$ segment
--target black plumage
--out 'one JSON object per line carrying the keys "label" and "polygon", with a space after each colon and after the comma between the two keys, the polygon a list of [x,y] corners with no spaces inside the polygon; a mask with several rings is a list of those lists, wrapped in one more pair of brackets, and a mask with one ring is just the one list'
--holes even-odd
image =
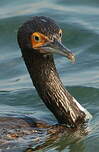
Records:
{"label": "black plumage", "polygon": [[86,118],[86,113],[84,108],[80,106],[79,105],[75,100],[64,87],[60,79],[55,66],[52,53],[40,53],[40,47],[36,50],[32,48],[32,46],[30,42],[30,35],[35,32],[38,32],[43,34],[49,38],[53,43],[58,40],[60,36],[59,34],[60,28],[56,23],[54,23],[56,22],[48,17],[39,16],[41,17],[36,16],[22,25],[19,29],[18,34],[18,42],[21,49],[22,55],[23,57],[28,70],[33,83],[39,95],[48,108],[50,109],[55,116],[59,123],[69,125],[67,126],[73,127],[77,127],[77,125],[84,123]]}

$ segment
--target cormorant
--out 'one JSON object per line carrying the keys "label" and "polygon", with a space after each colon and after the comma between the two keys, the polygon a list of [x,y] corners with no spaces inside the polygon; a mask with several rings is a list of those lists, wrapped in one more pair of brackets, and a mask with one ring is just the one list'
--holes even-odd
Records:
{"label": "cormorant", "polygon": [[62,31],[60,27],[58,26],[54,20],[48,17],[40,16],[34,16],[36,17],[32,17],[32,19],[26,22],[19,28],[18,33],[18,42],[21,49],[22,55],[31,78],[34,85],[39,95],[48,108],[54,115],[60,124],[65,124],[70,127],[77,127],[78,125],[83,123],[91,117],[90,113],[78,103],[74,97],[65,89],[60,79],[58,74],[54,63],[53,54],[56,53],[66,57],[74,62],[75,58],[72,52],[63,45],[61,41],[62,35]]}

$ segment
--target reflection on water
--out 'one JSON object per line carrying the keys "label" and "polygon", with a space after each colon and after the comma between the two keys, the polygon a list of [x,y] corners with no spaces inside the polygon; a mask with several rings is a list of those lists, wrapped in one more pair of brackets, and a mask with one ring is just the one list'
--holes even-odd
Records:
{"label": "reflection on water", "polygon": [[56,124],[57,122],[52,113],[47,109],[38,96],[32,84],[26,68],[23,61],[19,47],[16,40],[18,27],[25,21],[35,15],[44,15],[49,16],[55,19],[60,25],[63,30],[63,41],[66,46],[73,51],[76,56],[76,63],[72,64],[63,57],[55,56],[55,62],[59,73],[63,83],[68,89],[73,96],[86,108],[92,113],[93,117],[92,121],[89,124],[89,134],[80,138],[76,138],[69,136],[66,134],[60,134],[55,138],[48,138],[46,131],[43,130],[43,134],[39,134],[41,138],[39,141],[37,133],[35,136],[36,141],[34,141],[33,136],[29,136],[24,138],[20,138],[17,140],[13,140],[11,144],[10,141],[1,147],[0,148],[5,152],[22,152],[24,148],[28,152],[33,151],[33,148],[43,148],[43,151],[52,151],[57,152],[55,151],[75,152],[79,151],[84,152],[98,152],[99,146],[99,101],[98,103],[99,95],[99,72],[98,68],[99,64],[99,55],[98,51],[99,47],[99,4],[97,0],[83,0],[82,2],[78,0],[63,0],[59,1],[45,0],[36,0],[32,1],[28,0],[15,1],[9,0],[0,1],[0,116],[3,117],[5,116],[22,118],[28,117],[32,118],[34,117],[45,121],[49,124]]}

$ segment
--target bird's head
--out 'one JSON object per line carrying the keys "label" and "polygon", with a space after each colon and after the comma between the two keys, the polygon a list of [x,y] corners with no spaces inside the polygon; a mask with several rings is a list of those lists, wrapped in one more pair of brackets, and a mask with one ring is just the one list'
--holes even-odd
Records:
{"label": "bird's head", "polygon": [[62,31],[59,26],[55,23],[56,22],[48,17],[40,16],[41,17],[35,16],[30,20],[25,23],[19,28],[18,35],[18,40],[20,48],[28,51],[30,50],[34,53],[44,54],[44,55],[56,53],[65,56],[72,61],[76,60],[75,59],[74,55],[72,54],[70,50],[65,47],[61,42],[62,35]]}

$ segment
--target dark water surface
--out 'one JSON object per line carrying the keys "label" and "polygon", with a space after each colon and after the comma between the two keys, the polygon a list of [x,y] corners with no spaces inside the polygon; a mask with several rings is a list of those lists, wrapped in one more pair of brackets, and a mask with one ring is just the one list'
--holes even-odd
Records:
{"label": "dark water surface", "polygon": [[[89,125],[90,133],[86,136],[78,140],[72,140],[64,136],[62,136],[59,140],[47,145],[47,147],[40,151],[49,152],[99,152],[99,0],[85,0],[81,1],[77,0],[22,0],[4,0],[0,2],[0,117],[8,116],[23,117],[27,116],[32,118],[33,117],[43,120],[51,124],[55,124],[57,122],[54,117],[45,106],[38,96],[35,89],[32,85],[30,78],[23,61],[20,50],[18,46],[16,37],[18,28],[23,22],[35,15],[42,15],[49,16],[55,19],[60,25],[63,30],[63,41],[65,45],[75,53],[76,57],[76,63],[74,64],[70,63],[66,58],[59,56],[55,56],[55,60],[57,68],[60,74],[62,80],[64,84],[68,89],[71,93],[83,106],[88,109],[93,116],[93,118]],[[32,138],[25,140],[19,139],[19,141],[13,141],[14,145],[0,146],[0,152],[22,152],[24,148],[32,147],[37,147],[37,142],[34,143]],[[44,140],[41,136],[43,143]]]}

